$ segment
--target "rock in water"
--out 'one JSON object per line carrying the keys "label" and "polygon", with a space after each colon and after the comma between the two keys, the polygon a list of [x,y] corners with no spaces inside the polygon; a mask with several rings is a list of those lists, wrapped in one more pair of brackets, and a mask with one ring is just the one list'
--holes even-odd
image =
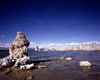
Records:
{"label": "rock in water", "polygon": [[67,60],[71,61],[73,59],[71,57],[68,57],[64,59]]}
{"label": "rock in water", "polygon": [[11,69],[7,69],[3,74],[8,74],[12,72],[12,70]]}
{"label": "rock in water", "polygon": [[36,66],[40,69],[42,68],[46,68],[46,66],[44,65],[40,65]]}
{"label": "rock in water", "polygon": [[17,32],[17,35],[14,41],[15,42],[11,44],[9,50],[10,55],[9,56],[2,59],[0,59],[0,63],[2,66],[3,67],[11,66],[13,62],[15,65],[14,64],[15,67],[19,65],[24,65],[28,63],[31,63],[30,58],[28,56],[28,47],[30,44],[31,43],[27,40],[25,35],[23,35],[25,34],[21,32]]}
{"label": "rock in water", "polygon": [[80,61],[79,64],[80,66],[89,67],[92,65],[89,61]]}
{"label": "rock in water", "polygon": [[32,64],[22,65],[20,66],[20,70],[25,70],[32,69],[34,66],[33,62]]}
{"label": "rock in water", "polygon": [[33,80],[33,76],[29,76],[26,80]]}
{"label": "rock in water", "polygon": [[19,70],[26,70],[26,66],[22,65],[21,65]]}
{"label": "rock in water", "polygon": [[24,66],[26,66],[26,69],[32,69],[34,66],[33,62],[32,64],[28,64]]}

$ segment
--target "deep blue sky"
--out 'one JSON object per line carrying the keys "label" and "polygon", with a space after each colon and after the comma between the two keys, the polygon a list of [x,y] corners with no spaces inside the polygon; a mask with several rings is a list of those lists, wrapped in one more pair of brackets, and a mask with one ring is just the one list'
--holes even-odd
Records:
{"label": "deep blue sky", "polygon": [[32,43],[31,46],[38,45],[50,45],[51,43],[56,44],[63,44],[69,43],[69,44],[73,42],[76,43],[83,43],[87,42],[96,41],[100,42],[100,0],[0,0],[0,45],[3,46],[8,45],[13,42],[16,36],[16,32],[19,31],[24,32],[24,35],[25,33],[27,39]]}

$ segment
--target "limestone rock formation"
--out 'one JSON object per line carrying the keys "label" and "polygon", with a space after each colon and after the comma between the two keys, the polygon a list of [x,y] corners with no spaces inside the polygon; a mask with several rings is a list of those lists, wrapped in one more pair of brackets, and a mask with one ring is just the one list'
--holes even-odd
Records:
{"label": "limestone rock formation", "polygon": [[20,70],[25,70],[32,69],[34,66],[33,62],[32,64],[22,65],[20,66]]}
{"label": "limestone rock formation", "polygon": [[28,63],[26,66],[26,68],[29,69],[33,68],[34,66],[33,62],[32,64],[29,65]]}
{"label": "limestone rock formation", "polygon": [[30,44],[31,43],[27,40],[25,35],[23,35],[25,34],[21,32],[17,32],[17,35],[14,41],[15,42],[11,44],[9,50],[10,55],[2,59],[0,59],[0,63],[2,66],[3,67],[12,66],[14,63],[14,66],[17,66],[23,64],[21,65],[26,64],[31,62],[31,61],[29,57],[28,56],[28,48],[27,48]]}
{"label": "limestone rock formation", "polygon": [[73,59],[71,57],[68,57],[64,59],[67,60],[71,61]]}
{"label": "limestone rock formation", "polygon": [[30,42],[27,40],[25,35],[23,35],[25,34],[21,32],[17,32],[17,35],[14,41],[15,42],[10,45],[10,50],[9,48],[10,54],[18,55],[17,54],[23,55],[27,55],[27,51],[28,51],[27,47],[29,46]]}
{"label": "limestone rock formation", "polygon": [[8,56],[2,59],[0,59],[0,65],[3,67],[9,66],[8,67],[13,65],[14,63],[12,61],[11,55]]}
{"label": "limestone rock formation", "polygon": [[88,61],[80,61],[79,64],[81,66],[90,67],[92,64]]}
{"label": "limestone rock formation", "polygon": [[39,46],[36,46],[35,51],[39,51],[41,50],[37,47]]}
{"label": "limestone rock formation", "polygon": [[46,68],[46,66],[44,65],[40,65],[36,66],[40,69],[42,68]]}

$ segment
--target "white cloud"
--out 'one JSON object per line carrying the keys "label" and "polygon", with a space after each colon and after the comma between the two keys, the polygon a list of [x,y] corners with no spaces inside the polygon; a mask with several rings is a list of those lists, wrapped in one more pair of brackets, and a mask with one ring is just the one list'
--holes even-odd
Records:
{"label": "white cloud", "polygon": [[60,44],[56,44],[59,45],[64,45],[62,43],[58,43]]}
{"label": "white cloud", "polygon": [[[41,45],[38,45],[39,48],[46,48],[53,47],[51,48],[64,47],[76,47],[80,45],[81,43],[78,43],[73,42],[71,43],[65,43],[67,44],[57,43],[58,44],[52,43],[48,44],[44,45],[45,44]],[[100,42],[96,41],[91,41],[89,42],[85,42],[81,44],[83,44],[85,47],[85,45],[93,43],[93,44],[100,45]],[[36,46],[37,44],[33,42],[29,42],[32,44],[28,47],[32,48],[36,48]]]}
{"label": "white cloud", "polygon": [[36,47],[36,43],[34,42],[30,42],[30,44],[29,48],[35,48]]}
{"label": "white cloud", "polygon": [[48,48],[50,46],[48,45],[39,45],[39,48]]}
{"label": "white cloud", "polygon": [[49,46],[57,46],[64,45],[62,43],[54,44],[56,43],[50,43]]}
{"label": "white cloud", "polygon": [[69,45],[69,43],[64,44],[67,45]]}
{"label": "white cloud", "polygon": [[10,43],[5,43],[5,46],[3,47],[9,47],[10,45]]}
{"label": "white cloud", "polygon": [[7,42],[8,43],[0,43],[0,47],[9,47],[11,43]]}
{"label": "white cloud", "polygon": [[96,41],[91,41],[91,43],[100,44],[100,42]]}
{"label": "white cloud", "polygon": [[5,37],[5,35],[0,36],[3,37]]}
{"label": "white cloud", "polygon": [[[93,43],[94,44],[100,45],[100,42],[96,41],[92,41],[88,42],[82,43],[84,45],[91,44]],[[76,44],[76,46],[82,44],[80,43],[76,43],[72,42],[73,43],[66,43],[65,45],[71,46],[75,46]]]}
{"label": "white cloud", "polygon": [[30,45],[29,48],[36,48],[36,45]]}
{"label": "white cloud", "polygon": [[55,44],[53,43],[48,44],[51,46],[55,46]]}
{"label": "white cloud", "polygon": [[73,42],[68,45],[79,45],[81,43],[75,43]]}
{"label": "white cloud", "polygon": [[31,45],[37,44],[34,42],[30,42],[30,46]]}
{"label": "white cloud", "polygon": [[3,43],[0,43],[0,47],[2,47]]}
{"label": "white cloud", "polygon": [[[51,43],[47,45],[38,45],[39,48],[49,48],[50,47],[55,48],[59,46],[63,46],[63,44],[59,43],[58,44],[52,43]],[[34,47],[35,49],[36,45],[32,46],[29,46],[33,48]]]}
{"label": "white cloud", "polygon": [[100,45],[100,42],[96,41],[92,41],[84,43],[81,44],[87,44],[85,45],[89,44],[93,44],[91,43],[95,44]]}
{"label": "white cloud", "polygon": [[64,45],[79,45],[81,43],[77,43],[71,42],[73,43],[67,43]]}
{"label": "white cloud", "polygon": [[84,44],[91,44],[91,42],[87,42]]}

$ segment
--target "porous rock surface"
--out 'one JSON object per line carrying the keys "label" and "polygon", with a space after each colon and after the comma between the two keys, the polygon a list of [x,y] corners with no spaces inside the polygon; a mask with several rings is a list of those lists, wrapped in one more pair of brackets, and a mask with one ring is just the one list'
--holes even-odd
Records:
{"label": "porous rock surface", "polygon": [[25,35],[23,35],[25,34],[21,32],[17,32],[17,35],[14,41],[10,46],[9,51],[10,55],[2,59],[0,59],[0,63],[2,66],[3,67],[11,66],[14,65],[14,67],[18,66],[19,65],[23,65],[29,63],[31,63],[31,61],[29,57],[28,56],[28,47],[30,44],[31,43],[27,40]]}

